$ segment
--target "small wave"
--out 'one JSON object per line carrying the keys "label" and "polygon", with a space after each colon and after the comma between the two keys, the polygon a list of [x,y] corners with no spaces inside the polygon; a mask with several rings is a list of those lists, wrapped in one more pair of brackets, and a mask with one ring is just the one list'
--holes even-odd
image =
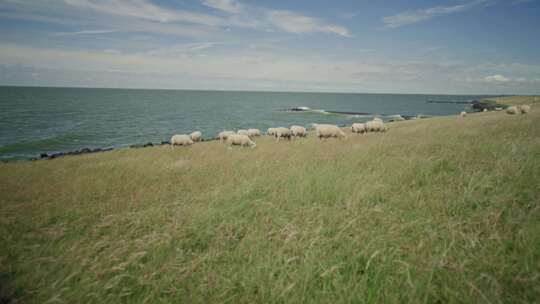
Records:
{"label": "small wave", "polygon": [[77,142],[80,140],[81,136],[77,134],[63,134],[65,135],[56,136],[30,141],[27,140],[2,146],[0,146],[0,154],[6,154],[15,152],[20,151],[47,151],[54,150],[57,146],[72,142]]}

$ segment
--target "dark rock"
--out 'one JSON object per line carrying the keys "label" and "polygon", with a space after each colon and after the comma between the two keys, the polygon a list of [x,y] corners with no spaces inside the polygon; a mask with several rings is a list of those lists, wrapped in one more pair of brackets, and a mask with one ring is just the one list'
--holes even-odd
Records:
{"label": "dark rock", "polygon": [[40,156],[40,158],[47,158],[48,156],[48,154],[46,153],[41,153]]}
{"label": "dark rock", "polygon": [[111,151],[115,149],[114,148],[111,147],[107,148],[101,149],[101,152]]}
{"label": "dark rock", "polygon": [[129,146],[131,148],[141,148],[144,146],[140,144],[134,144]]}
{"label": "dark rock", "polygon": [[170,141],[163,141],[162,140],[161,145],[170,145]]}
{"label": "dark rock", "polygon": [[82,153],[90,153],[91,151],[92,150],[88,148],[84,148],[79,151]]}
{"label": "dark rock", "polygon": [[150,142],[145,144],[144,143],[143,147],[153,147],[154,146],[153,143]]}
{"label": "dark rock", "polygon": [[95,150],[94,148],[91,152],[93,153],[100,152],[103,150],[101,148],[97,148]]}

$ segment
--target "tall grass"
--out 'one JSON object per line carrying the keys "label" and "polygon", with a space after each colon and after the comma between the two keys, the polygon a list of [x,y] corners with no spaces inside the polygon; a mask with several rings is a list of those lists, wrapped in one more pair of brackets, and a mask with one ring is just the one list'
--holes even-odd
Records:
{"label": "tall grass", "polygon": [[161,147],[132,149],[51,160],[0,165],[0,282],[3,297],[26,303],[153,303],[166,302],[207,303],[301,302],[318,303],[370,303],[393,302],[461,303],[540,302],[540,108],[535,105],[529,115],[513,116],[498,112],[392,123],[388,133],[361,135],[347,133],[348,139],[319,141],[313,138],[278,143],[268,138],[258,139],[256,149],[228,149],[217,142],[201,143],[188,148]]}

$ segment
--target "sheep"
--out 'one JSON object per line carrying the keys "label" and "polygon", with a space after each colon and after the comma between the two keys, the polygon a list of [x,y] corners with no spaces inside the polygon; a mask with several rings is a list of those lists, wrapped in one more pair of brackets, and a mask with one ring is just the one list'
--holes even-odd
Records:
{"label": "sheep", "polygon": [[240,129],[242,130],[238,130],[236,134],[240,135],[244,135],[249,136],[248,130]]}
{"label": "sheep", "polygon": [[275,136],[275,132],[276,128],[268,128],[267,131],[266,135],[267,134],[269,136]]}
{"label": "sheep", "polygon": [[197,131],[193,132],[189,135],[190,137],[193,141],[194,142],[198,142],[202,140],[202,133],[200,131]]}
{"label": "sheep", "polygon": [[468,114],[464,111],[463,110],[460,114],[460,117],[466,117],[467,115]]}
{"label": "sheep", "polygon": [[177,145],[183,146],[192,145],[194,142],[189,135],[182,134],[172,135],[170,142],[171,143],[171,147],[175,147],[173,146]]}
{"label": "sheep", "polygon": [[230,147],[234,145],[238,145],[243,147],[247,147],[249,146],[252,148],[256,147],[256,143],[251,140],[249,136],[241,134],[233,134],[229,136],[228,135],[227,142]]}
{"label": "sheep", "polygon": [[366,127],[367,131],[372,132],[384,132],[388,130],[387,126],[382,122],[380,121],[373,120],[366,123]]}
{"label": "sheep", "polygon": [[328,124],[314,124],[316,135],[319,139],[332,137],[339,138],[345,138],[346,136],[344,132],[337,126]]}
{"label": "sheep", "polygon": [[257,137],[261,136],[261,133],[259,129],[248,129],[247,132],[248,132],[248,136],[253,137]]}
{"label": "sheep", "polygon": [[351,127],[353,133],[364,133],[364,135],[367,131],[366,124],[362,123],[353,123]]}
{"label": "sheep", "polygon": [[522,105],[518,107],[520,108],[519,109],[522,114],[525,114],[529,112],[530,110],[530,106],[528,105]]}
{"label": "sheep", "polygon": [[289,139],[290,141],[291,135],[291,131],[287,128],[281,127],[277,127],[279,128],[275,128],[275,131],[274,136],[275,136],[277,141],[281,140],[279,139],[282,138]]}
{"label": "sheep", "polygon": [[227,140],[228,137],[235,134],[235,132],[233,131],[223,131],[218,134],[218,139],[221,141]]}
{"label": "sheep", "polygon": [[298,137],[305,137],[307,136],[307,132],[305,127],[300,126],[296,125],[290,126],[291,136]]}
{"label": "sheep", "polygon": [[521,113],[520,109],[516,106],[511,106],[507,108],[506,111],[507,114],[516,115],[514,114],[519,114]]}

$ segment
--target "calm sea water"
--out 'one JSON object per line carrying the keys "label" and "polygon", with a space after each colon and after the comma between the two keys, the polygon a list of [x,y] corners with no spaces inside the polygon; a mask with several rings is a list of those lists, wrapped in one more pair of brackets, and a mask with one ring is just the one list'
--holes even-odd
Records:
{"label": "calm sea water", "polygon": [[315,122],[346,124],[365,121],[372,117],[347,115],[282,111],[294,107],[303,106],[323,110],[411,115],[444,115],[455,114],[467,109],[467,105],[426,103],[428,100],[467,101],[488,96],[369,94],[300,93],[155,90],[59,88],[0,87],[0,159],[27,158],[37,156],[41,153],[70,151],[86,147],[122,147],[134,144],[167,140],[175,133],[187,133],[199,129],[205,138],[215,137],[221,130],[234,130],[244,128],[258,128],[265,131],[268,127],[298,125],[307,126]]}

